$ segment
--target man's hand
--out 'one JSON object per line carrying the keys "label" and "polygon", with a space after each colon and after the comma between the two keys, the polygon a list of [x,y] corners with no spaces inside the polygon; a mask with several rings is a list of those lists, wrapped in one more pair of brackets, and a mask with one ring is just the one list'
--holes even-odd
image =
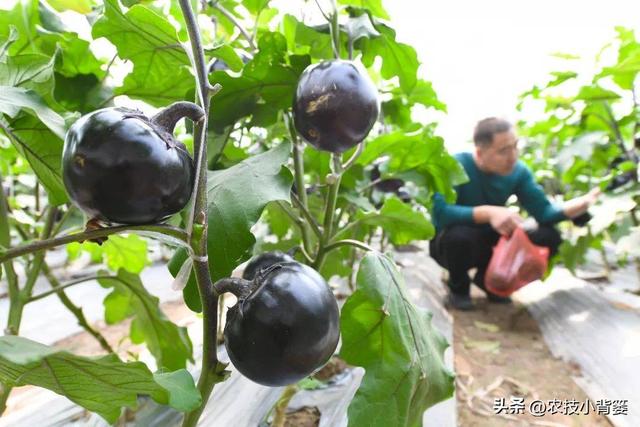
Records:
{"label": "man's hand", "polygon": [[514,230],[522,224],[524,220],[519,214],[505,207],[497,206],[484,205],[474,208],[474,221],[478,223],[489,223],[500,235],[510,236]]}
{"label": "man's hand", "polygon": [[595,187],[587,193],[583,195],[567,201],[564,204],[563,210],[565,214],[568,218],[574,218],[582,214],[587,211],[589,207],[593,205],[597,200],[601,193],[600,187]]}

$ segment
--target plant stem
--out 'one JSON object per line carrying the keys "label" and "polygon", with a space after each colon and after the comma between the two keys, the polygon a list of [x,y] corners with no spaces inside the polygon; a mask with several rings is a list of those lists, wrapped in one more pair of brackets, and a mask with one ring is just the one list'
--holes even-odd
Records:
{"label": "plant stem", "polygon": [[235,27],[239,30],[242,35],[248,42],[251,49],[255,51],[257,48],[251,36],[246,32],[242,26],[235,17],[227,10],[217,2],[213,2],[212,6],[219,11],[228,19],[232,22]]}
{"label": "plant stem", "polygon": [[[296,187],[298,190],[298,198],[301,204],[300,211],[304,213],[305,211],[310,216],[308,209],[308,202],[304,180],[304,158],[303,160],[304,147],[297,136],[294,126],[292,117],[288,115],[287,125],[293,145],[293,151],[294,171]],[[310,233],[311,232],[309,224],[303,223],[302,228],[302,234],[303,244],[306,252],[309,253],[313,252],[312,243]]]}
{"label": "plant stem", "polygon": [[[33,288],[41,270],[46,252],[42,251],[35,254],[26,278],[25,286],[18,293],[17,297],[11,301],[6,333],[13,335],[18,335],[23,311],[24,307],[31,296]],[[45,220],[45,224],[41,236],[42,240],[48,238],[51,232],[57,209],[51,206],[47,211]]]}
{"label": "plant stem", "polygon": [[[80,326],[87,332],[95,338],[103,349],[109,353],[115,353],[112,348],[101,333],[90,326],[85,317],[81,308],[75,305],[64,292],[61,288],[62,286],[59,280],[55,277],[46,263],[44,263],[42,269],[45,276],[51,285],[57,292],[58,297],[62,303],[76,318]],[[29,302],[34,301],[31,298]]]}
{"label": "plant stem", "polygon": [[340,59],[340,37],[338,19],[338,10],[336,0],[332,0],[333,11],[330,17],[331,18],[330,23],[330,31],[332,39],[333,52],[336,59]]}
{"label": "plant stem", "polygon": [[[0,187],[0,246],[4,248],[9,248],[11,244],[10,227],[8,213],[8,204],[4,193],[4,189]],[[9,297],[11,301],[18,296],[19,289],[18,288],[18,279],[13,266],[13,262],[5,262],[0,266],[4,267],[5,274],[7,279]],[[2,182],[2,175],[0,175],[0,182]]]}
{"label": "plant stem", "polygon": [[287,386],[283,391],[281,396],[274,406],[274,417],[270,427],[284,427],[286,419],[286,410],[290,401],[299,389],[296,384],[292,384]]}
{"label": "plant stem", "polygon": [[[291,193],[291,199],[294,205],[296,205],[300,211],[307,220],[309,225],[318,238],[322,237],[322,232],[316,220],[309,211],[295,194]],[[305,193],[306,195],[306,190]]]}
{"label": "plant stem", "polygon": [[40,240],[27,244],[12,248],[0,253],[0,264],[22,255],[45,250],[73,242],[79,242],[87,240],[91,240],[102,237],[106,237],[112,234],[135,231],[146,231],[166,235],[177,239],[183,242],[187,242],[188,238],[186,232],[180,228],[168,225],[157,224],[151,225],[126,225],[109,227],[73,234],[51,239]]}
{"label": "plant stem", "polygon": [[[32,297],[26,302],[29,303],[42,299],[54,294],[58,294],[65,289],[79,284],[94,280],[103,279],[112,279],[116,280],[120,279],[116,276],[110,275],[103,276],[91,276],[82,278],[62,284],[55,288]],[[121,283],[127,284],[121,281]]]}
{"label": "plant stem", "polygon": [[323,227],[324,231],[314,263],[313,267],[317,270],[320,270],[323,264],[327,252],[326,248],[333,236],[333,220],[336,208],[338,193],[342,176],[342,170],[341,155],[336,153],[332,153],[332,173],[330,176],[331,180],[329,183],[329,187],[325,205],[324,222]]}
{"label": "plant stem", "polygon": [[337,248],[342,246],[349,245],[365,250],[370,251],[376,251],[368,245],[357,240],[347,239],[337,241],[325,246],[324,251],[325,254]]}
{"label": "plant stem", "polygon": [[208,80],[208,71],[197,21],[189,0],[179,0],[180,5],[189,36],[192,53],[191,57],[193,66],[196,71],[199,102],[205,113],[203,119],[195,123],[194,138],[196,160],[196,181],[194,191],[194,203],[188,229],[189,240],[192,251],[193,267],[203,309],[203,348],[201,373],[197,385],[202,398],[202,403],[199,408],[185,414],[182,426],[191,427],[196,425],[211,395],[214,385],[224,379],[224,365],[220,364],[217,357],[218,295],[211,282],[207,251],[207,166],[206,141],[207,125],[211,98],[220,87],[219,85],[212,87]]}
{"label": "plant stem", "polygon": [[[3,247],[10,247],[11,243],[10,229],[8,217],[8,206],[4,191],[4,187],[0,186],[0,245]],[[19,295],[18,279],[13,267],[13,262],[6,262],[0,266],[4,269],[8,287],[8,291],[10,302],[10,312],[14,310],[19,303],[18,299]],[[0,383],[0,417],[6,408],[6,402],[13,387]],[[2,181],[2,177],[0,174],[0,184]],[[6,333],[10,332],[8,327]]]}

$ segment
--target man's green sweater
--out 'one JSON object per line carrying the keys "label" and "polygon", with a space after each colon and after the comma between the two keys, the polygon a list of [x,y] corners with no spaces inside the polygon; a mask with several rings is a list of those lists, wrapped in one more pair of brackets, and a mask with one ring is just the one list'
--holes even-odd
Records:
{"label": "man's green sweater", "polygon": [[454,156],[464,168],[470,180],[462,185],[454,186],[457,193],[457,200],[455,204],[448,204],[440,193],[435,193],[434,200],[433,222],[438,231],[450,226],[458,224],[474,224],[473,217],[473,207],[484,205],[504,206],[510,196],[515,194],[522,207],[541,224],[552,224],[567,219],[561,207],[550,203],[542,189],[534,180],[532,173],[524,163],[518,161],[511,174],[504,176],[487,173],[479,170],[471,153],[459,153]]}

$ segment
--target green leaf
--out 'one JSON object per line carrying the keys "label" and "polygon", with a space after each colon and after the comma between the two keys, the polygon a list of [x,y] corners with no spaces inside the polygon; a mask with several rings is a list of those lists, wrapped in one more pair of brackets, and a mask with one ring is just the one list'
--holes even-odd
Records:
{"label": "green leaf", "polygon": [[363,52],[362,59],[363,64],[367,67],[371,67],[378,56],[382,61],[381,72],[381,76],[386,79],[390,79],[394,77],[398,77],[401,89],[407,94],[411,93],[417,82],[417,72],[419,65],[417,54],[414,48],[406,44],[396,42],[396,34],[394,30],[383,24],[379,23],[374,27],[382,36],[373,38],[361,38],[355,46]]}
{"label": "green leaf", "polygon": [[585,86],[581,88],[576,98],[579,100],[592,101],[613,100],[621,98],[621,96],[615,92],[608,90],[596,85],[591,86]]}
{"label": "green leaf", "polygon": [[43,123],[34,116],[21,114],[9,124],[12,131],[11,141],[19,152],[28,162],[40,181],[47,191],[49,198],[49,202],[53,205],[60,205],[69,201],[62,181],[61,164],[63,141],[57,136]]}
{"label": "green leaf", "polygon": [[194,89],[194,79],[188,69],[189,59],[178,39],[175,29],[167,19],[145,6],[135,5],[124,14],[116,0],[105,0],[105,9],[104,16],[94,24],[92,33],[95,38],[105,37],[116,46],[120,58],[131,60],[134,65],[133,72],[126,76],[122,87],[117,88],[116,93],[143,100],[155,106],[163,106],[175,101],[186,99],[187,94]]}
{"label": "green leaf", "polygon": [[269,4],[269,0],[243,0],[242,3],[247,9],[251,14],[256,15]]}
{"label": "green leaf", "polygon": [[[38,9],[38,0],[22,0],[16,2],[12,10],[1,10],[0,17],[0,35],[5,39],[9,37],[13,27],[17,29],[19,36],[17,40],[10,45],[8,50],[9,54],[14,54],[17,52],[26,53],[30,53],[34,52],[33,40],[36,38],[36,26],[39,22]],[[0,73],[0,77],[4,73]]]}
{"label": "green leaf", "polygon": [[415,132],[408,132],[398,131],[383,135],[367,143],[362,154],[358,159],[358,163],[364,165],[370,164],[376,159],[384,155],[390,156],[388,172],[401,172],[414,169],[423,176],[430,191],[442,193],[447,200],[455,200],[454,186],[465,181],[466,176],[460,164],[446,151],[442,138],[434,136],[431,128],[427,127]]}
{"label": "green leaf", "polygon": [[342,5],[353,6],[360,8],[364,8],[370,11],[372,15],[385,19],[390,19],[388,14],[382,5],[382,0],[338,0],[338,3]]}
{"label": "green leaf", "polygon": [[208,50],[204,52],[209,56],[216,58],[223,61],[232,71],[237,72],[241,71],[244,65],[244,64],[240,56],[236,52],[230,44],[224,44]]}
{"label": "green leaf", "polygon": [[60,74],[56,74],[56,83],[54,92],[54,96],[57,102],[68,111],[78,111],[82,114],[86,114],[104,106],[105,102],[113,96],[113,89],[102,84],[103,82],[94,74],[78,74],[72,77],[67,77]]}
{"label": "green leaf", "polygon": [[131,325],[131,338],[134,343],[145,342],[149,350],[156,360],[158,367],[173,370],[184,368],[188,360],[193,362],[192,353],[192,345],[185,327],[179,327],[166,318],[159,306],[159,299],[147,292],[138,276],[120,268],[116,278],[103,276],[98,279],[100,286],[114,289],[104,300],[105,312],[105,320],[110,321],[119,321],[129,315],[134,315]]}
{"label": "green leaf", "polygon": [[330,34],[325,34],[314,29],[297,20],[293,15],[286,15],[283,19],[283,30],[290,50],[300,54],[308,54],[315,58],[324,59],[333,57],[332,40]]}
{"label": "green leaf", "polygon": [[15,118],[20,111],[25,109],[32,113],[56,135],[62,140],[65,135],[65,122],[63,118],[47,106],[42,98],[35,91],[19,87],[0,86],[0,113],[7,114],[10,118]]}
{"label": "green leaf", "polygon": [[[210,74],[211,81],[222,85],[222,89],[216,96],[211,108],[210,125],[216,132],[223,134],[225,127],[232,125],[241,118],[255,114],[259,119],[256,124],[266,127],[276,122],[277,110],[286,110],[290,108],[293,97],[302,68],[297,67],[307,66],[301,62],[294,67],[283,63],[286,51],[286,41],[280,33],[265,33],[259,41],[260,51],[250,62],[245,65],[242,75],[238,77],[232,77],[222,70]],[[310,63],[307,56],[306,64]]]}
{"label": "green leaf", "polygon": [[386,199],[379,213],[362,214],[359,219],[366,224],[381,227],[387,234],[394,245],[400,245],[407,244],[415,240],[428,240],[432,238],[435,233],[434,227],[423,213],[413,210],[411,206],[402,202],[401,200],[394,196]]}
{"label": "green leaf", "polygon": [[269,202],[277,200],[289,201],[289,195],[292,183],[292,176],[286,165],[288,161],[291,149],[290,143],[286,142],[267,152],[253,156],[232,167],[220,171],[210,172],[207,186],[209,207],[208,226],[208,254],[211,261],[209,265],[212,281],[229,276],[234,268],[251,256],[251,250],[256,240],[250,230],[259,219],[264,208]]}
{"label": "green leaf", "polygon": [[446,112],[447,110],[446,104],[442,103],[438,98],[436,93],[433,88],[432,83],[424,80],[419,80],[409,95],[408,100],[410,105],[421,104],[427,107],[432,107],[437,110]]}
{"label": "green leaf", "polygon": [[148,395],[161,404],[168,404],[181,411],[188,411],[197,408],[201,401],[199,393],[194,384],[186,378],[191,375],[185,371],[156,376],[141,362],[124,363],[114,354],[101,357],[81,357],[20,337],[8,335],[0,337],[0,381],[10,386],[34,385],[45,388],[68,398],[75,403],[89,410],[97,413],[110,423],[115,423],[120,415],[122,407],[136,408],[138,396]]}
{"label": "green leaf", "polygon": [[0,86],[18,87],[32,90],[44,98],[49,101],[54,89],[54,69],[55,57],[51,58],[40,54],[26,54],[28,55],[11,56],[6,58],[6,61],[0,63]]}
{"label": "green leaf", "polygon": [[91,0],[47,0],[50,5],[54,8],[59,11],[72,10],[79,13],[83,14],[87,14],[91,12],[93,3]]}
{"label": "green leaf", "polygon": [[8,49],[12,43],[18,40],[18,31],[14,25],[9,25],[9,32],[6,37],[1,38],[2,42],[0,45],[0,61],[2,61],[4,57],[7,53]]}
{"label": "green leaf", "polygon": [[177,410],[185,412],[198,408],[202,403],[202,398],[195,385],[193,377],[187,370],[182,369],[177,371],[162,373],[154,373],[154,381],[169,392],[169,405]]}
{"label": "green leaf", "polygon": [[448,345],[445,339],[431,324],[431,313],[412,304],[406,291],[403,279],[391,259],[378,253],[368,253],[361,263],[357,278],[357,291],[348,298],[341,311],[341,332],[342,340],[341,357],[349,364],[363,367],[366,371],[362,383],[348,409],[349,426],[421,426],[424,410],[454,394],[453,374],[446,368],[443,358],[444,352]]}
{"label": "green leaf", "polygon": [[140,273],[149,262],[147,256],[147,241],[134,234],[130,234],[126,237],[115,235],[111,235],[106,242],[102,245],[107,265],[112,271],[117,271],[122,268],[131,273],[136,274]]}

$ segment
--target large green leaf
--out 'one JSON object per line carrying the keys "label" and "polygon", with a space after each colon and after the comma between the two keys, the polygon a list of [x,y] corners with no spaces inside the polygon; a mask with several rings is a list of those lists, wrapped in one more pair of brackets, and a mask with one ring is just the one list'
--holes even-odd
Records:
{"label": "large green leaf", "polygon": [[47,191],[50,204],[59,205],[64,203],[69,199],[62,181],[61,164],[63,141],[35,116],[20,114],[16,119],[12,120],[9,126],[12,130],[13,135],[10,139],[20,153],[28,162],[40,181]]}
{"label": "large green leaf", "polygon": [[13,8],[9,10],[0,10],[0,37],[6,39],[14,27],[17,31],[19,35],[18,39],[10,45],[8,51],[11,56],[17,52],[26,53],[31,53],[35,52],[33,41],[36,36],[36,26],[39,22],[38,11],[38,0],[21,0],[16,2]]}
{"label": "large green leaf", "polygon": [[369,10],[372,15],[385,19],[390,19],[388,14],[382,5],[382,0],[338,0],[338,3],[343,5],[354,6],[360,8],[364,8]]}
{"label": "large green leaf", "polygon": [[134,5],[125,14],[116,0],[105,0],[104,16],[92,26],[94,38],[105,37],[116,46],[120,58],[131,60],[134,65],[133,72],[126,76],[122,87],[117,88],[116,93],[143,100],[155,106],[163,106],[175,101],[186,99],[187,94],[195,87],[194,79],[189,70],[189,59],[178,39],[175,29],[167,19],[143,5]]}
{"label": "large green leaf", "polygon": [[134,316],[131,325],[131,340],[135,343],[145,342],[150,351],[156,359],[158,367],[173,370],[184,368],[188,360],[192,360],[192,344],[187,333],[186,328],[177,326],[165,317],[159,306],[159,299],[148,292],[137,275],[120,268],[116,278],[110,277],[101,277],[97,280],[104,288],[113,288],[113,291],[104,299],[105,313],[105,318],[108,323],[118,322],[130,316]]}
{"label": "large green leaf", "polygon": [[212,101],[210,120],[210,125],[217,133],[223,133],[226,127],[235,123],[238,119],[253,115],[253,125],[258,125],[264,127],[270,126],[276,122],[278,110],[289,110],[300,73],[309,64],[310,58],[294,56],[290,58],[292,64],[287,64],[285,58],[287,44],[284,36],[278,33],[264,33],[259,42],[259,51],[253,59],[245,65],[241,77],[232,77],[222,70],[211,73],[210,78],[211,82],[221,84],[222,88]]}
{"label": "large green leaf", "polygon": [[25,109],[32,113],[56,135],[60,139],[64,138],[65,132],[65,121],[61,116],[47,106],[42,98],[34,91],[20,87],[0,86],[0,113],[7,114],[10,118],[15,118],[21,110]]}
{"label": "large green leaf", "polygon": [[423,176],[430,191],[442,193],[449,200],[455,200],[453,186],[465,181],[466,177],[461,166],[445,149],[443,139],[434,135],[430,126],[410,132],[406,132],[401,130],[383,135],[367,143],[362,154],[358,159],[358,163],[364,165],[370,164],[376,159],[384,155],[390,156],[389,172],[401,172],[414,169]]}
{"label": "large green leaf", "polygon": [[208,191],[208,251],[211,276],[214,281],[229,276],[235,267],[251,256],[251,250],[256,240],[250,229],[259,219],[265,206],[272,201],[278,200],[289,201],[289,195],[292,183],[292,174],[286,166],[292,146],[288,143],[283,143],[270,151],[251,157],[232,167],[221,171],[210,172],[207,185]]}
{"label": "large green leaf", "polygon": [[[292,174],[286,167],[291,148],[290,143],[284,143],[267,152],[253,156],[227,169],[208,173],[208,252],[211,277],[213,281],[229,276],[235,267],[250,257],[256,240],[250,229],[259,219],[263,211],[269,202],[280,200],[288,201],[292,182]],[[191,272],[183,292],[186,304],[193,311],[200,312],[202,308],[194,274]],[[178,249],[168,265],[171,274],[175,277],[186,260],[188,255],[184,249]]]}
{"label": "large green leaf", "polygon": [[428,240],[433,237],[435,231],[433,226],[424,213],[415,210],[408,204],[404,203],[396,197],[391,197],[386,200],[379,212],[368,213],[360,215],[360,221],[365,224],[382,227],[392,243],[395,245],[400,245],[409,243],[415,240]]}
{"label": "large green leaf", "polygon": [[17,87],[33,91],[49,102],[54,88],[54,71],[55,57],[48,57],[44,55],[36,54],[25,54],[27,55],[10,56],[0,63],[0,86]]}
{"label": "large green leaf", "polygon": [[124,363],[114,354],[101,357],[81,357],[18,336],[2,336],[0,340],[0,381],[10,386],[36,385],[65,396],[75,403],[89,410],[97,413],[111,423],[115,423],[120,415],[122,407],[136,408],[138,396],[148,395],[160,404],[167,404],[181,411],[193,410],[201,404],[201,398],[189,373],[185,370],[164,374],[154,374],[141,362]]}
{"label": "large green leaf", "polygon": [[445,339],[431,324],[431,313],[412,304],[406,291],[403,279],[391,259],[378,253],[369,253],[364,258],[359,269],[357,279],[357,291],[347,299],[341,313],[341,332],[342,340],[341,357],[349,364],[364,367],[366,371],[362,383],[348,409],[349,426],[421,426],[424,411],[436,403],[452,396],[454,388],[453,375],[445,366],[443,356],[448,344]]}
{"label": "large green leaf", "polygon": [[398,77],[401,89],[406,93],[410,94],[414,88],[417,82],[417,71],[420,64],[415,49],[407,44],[400,43],[396,41],[396,34],[393,29],[381,23],[377,23],[375,28],[381,35],[380,37],[368,38],[362,38],[356,43],[356,47],[363,52],[362,60],[363,64],[368,67],[372,66],[377,56],[382,60],[381,73],[382,77],[386,79],[390,79],[394,77]]}
{"label": "large green leaf", "polygon": [[108,240],[102,245],[104,255],[108,267],[113,271],[118,271],[121,267],[131,273],[139,274],[149,262],[147,255],[147,241],[134,234],[131,234],[125,237],[117,235],[109,236]]}
{"label": "large green leaf", "polygon": [[51,6],[60,11],[71,10],[79,13],[86,14],[90,13],[92,9],[92,5],[95,3],[91,0],[48,0],[48,2]]}
{"label": "large green leaf", "polygon": [[3,59],[6,55],[9,47],[13,43],[18,40],[18,31],[14,25],[9,25],[9,32],[4,36],[0,38],[0,61],[3,61]]}

